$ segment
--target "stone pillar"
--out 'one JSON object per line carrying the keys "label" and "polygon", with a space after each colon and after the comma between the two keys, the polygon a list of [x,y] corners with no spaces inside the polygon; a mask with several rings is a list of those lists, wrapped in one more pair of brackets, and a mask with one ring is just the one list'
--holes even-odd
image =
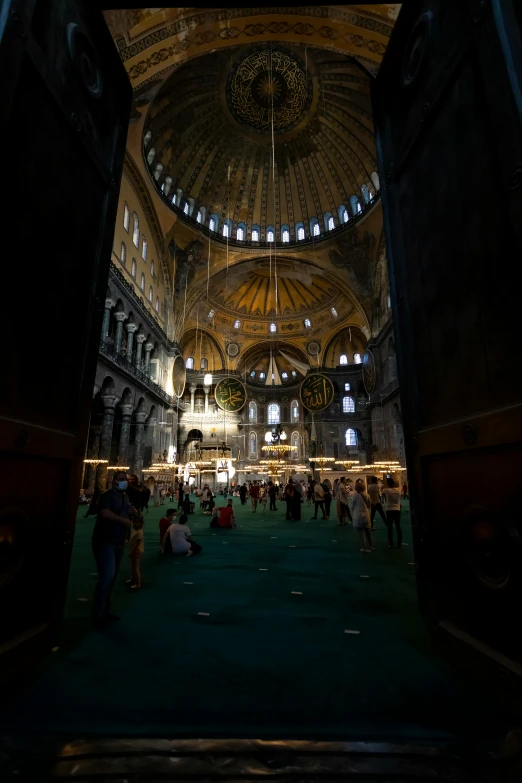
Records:
{"label": "stone pillar", "polygon": [[111,308],[115,304],[111,298],[105,300],[105,307],[102,325],[101,340],[105,342],[107,340],[109,328],[110,314]]}
{"label": "stone pillar", "polygon": [[191,384],[190,389],[191,400],[190,405],[190,412],[194,414],[195,406],[195,398],[196,386]]}
{"label": "stone pillar", "polygon": [[127,357],[129,362],[133,361],[132,360],[132,353],[134,334],[137,331],[138,325],[132,322],[127,322],[125,326],[128,334],[127,341]]}
{"label": "stone pillar", "polygon": [[119,448],[118,457],[119,455],[119,464],[126,465],[128,464],[128,455],[129,439],[131,420],[133,408],[132,404],[121,405],[122,415],[122,419],[120,435]]}
{"label": "stone pillar", "polygon": [[124,312],[115,312],[115,318],[117,322],[116,330],[115,349],[118,354],[120,352],[123,332],[123,322],[127,317]]}
{"label": "stone pillar", "polygon": [[134,465],[134,472],[138,475],[138,479],[141,479],[141,473],[143,466],[143,455],[144,433],[144,422],[148,415],[144,412],[139,412],[135,413],[136,423]]}
{"label": "stone pillar", "polygon": [[137,369],[141,369],[142,353],[142,347],[147,337],[141,333],[136,336],[137,343],[136,364]]}
{"label": "stone pillar", "polygon": [[[118,398],[112,394],[102,395],[102,400],[104,404],[104,411],[101,434],[99,458],[110,460],[114,420],[115,408]],[[102,491],[106,489],[107,479],[107,465],[99,465],[97,472],[97,485]]]}
{"label": "stone pillar", "polygon": [[[102,425],[95,425],[91,427],[92,435],[92,439],[90,448],[86,457],[95,458],[99,456],[100,442],[100,438],[102,430]],[[94,490],[96,482],[96,471],[93,465],[87,465],[87,489],[90,493]]]}
{"label": "stone pillar", "polygon": [[154,348],[154,344],[149,342],[148,341],[145,345],[145,372],[147,373],[149,372],[150,364],[150,358],[151,352]]}
{"label": "stone pillar", "polygon": [[208,415],[209,409],[209,389],[210,388],[206,387],[204,388],[205,394],[204,413]]}

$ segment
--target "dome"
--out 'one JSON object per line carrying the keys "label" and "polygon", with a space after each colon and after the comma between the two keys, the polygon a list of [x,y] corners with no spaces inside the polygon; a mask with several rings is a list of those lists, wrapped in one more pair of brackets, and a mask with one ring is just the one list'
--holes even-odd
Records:
{"label": "dome", "polygon": [[242,375],[245,382],[267,386],[282,386],[300,383],[304,377],[303,365],[309,366],[309,360],[304,352],[297,346],[285,341],[276,340],[269,342],[260,342],[246,350],[241,359],[238,368]]}
{"label": "dome", "polygon": [[360,217],[378,193],[378,183],[370,91],[371,77],[351,57],[317,48],[268,43],[217,51],[194,59],[178,68],[165,82],[151,106],[144,127],[144,152],[153,182],[169,206],[182,217],[232,242],[296,242],[319,238]]}

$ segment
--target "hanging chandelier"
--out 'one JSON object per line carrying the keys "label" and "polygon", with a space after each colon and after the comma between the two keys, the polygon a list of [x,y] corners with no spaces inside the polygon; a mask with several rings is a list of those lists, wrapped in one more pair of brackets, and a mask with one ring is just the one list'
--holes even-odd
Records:
{"label": "hanging chandelier", "polygon": [[336,465],[341,465],[347,470],[358,470],[360,465],[359,460],[344,459],[336,461]]}
{"label": "hanging chandelier", "polygon": [[308,460],[311,464],[312,462],[321,469],[327,469],[331,470],[331,467],[327,467],[328,463],[334,461],[334,457],[328,457],[321,456],[317,457],[308,457]]}
{"label": "hanging chandelier", "polygon": [[266,453],[266,455],[275,458],[284,457],[296,450],[296,447],[286,442],[287,436],[279,423],[271,432],[267,432],[265,436],[266,441],[266,445],[262,447],[262,451]]}

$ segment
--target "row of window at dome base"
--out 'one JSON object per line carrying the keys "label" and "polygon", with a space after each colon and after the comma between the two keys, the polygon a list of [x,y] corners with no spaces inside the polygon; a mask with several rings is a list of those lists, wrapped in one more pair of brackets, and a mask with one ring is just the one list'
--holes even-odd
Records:
{"label": "row of window at dome base", "polygon": [[[268,225],[264,232],[259,224],[248,225],[239,221],[235,226],[231,219],[222,220],[217,213],[208,214],[205,206],[196,206],[195,198],[184,196],[182,189],[174,187],[172,176],[165,175],[163,163],[154,163],[156,151],[153,147],[145,154],[151,176],[166,200],[173,206],[182,211],[185,216],[191,218],[201,225],[207,227],[209,231],[240,242],[250,241],[256,243],[260,242],[273,243],[277,241],[283,244],[292,242],[290,225],[285,224],[281,226],[278,238],[274,226]],[[375,202],[380,188],[378,172],[372,172],[370,176],[371,181],[361,186],[360,198],[355,193],[349,197],[349,206],[342,204],[337,206],[336,215],[328,211],[323,214],[322,222],[315,216],[309,219],[306,223],[301,221],[295,224],[293,241],[298,242],[311,238],[321,237],[362,214],[364,210]],[[144,147],[146,151],[151,141],[151,130],[144,135]]]}
{"label": "row of window at dome base", "polygon": [[[289,459],[294,460],[300,459],[300,440],[298,432],[291,432],[290,442],[292,449]],[[249,459],[257,459],[258,453],[257,443],[258,437],[256,432],[249,432]],[[353,447],[358,445],[357,432],[354,428],[348,428],[345,433],[345,445],[348,447]],[[267,431],[266,436],[271,435],[271,433]]]}

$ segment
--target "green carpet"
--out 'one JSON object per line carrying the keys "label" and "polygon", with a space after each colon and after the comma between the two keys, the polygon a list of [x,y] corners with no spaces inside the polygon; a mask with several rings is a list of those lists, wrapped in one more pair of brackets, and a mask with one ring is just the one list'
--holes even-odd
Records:
{"label": "green carpet", "polygon": [[238,529],[225,531],[209,529],[209,519],[198,510],[188,519],[194,537],[204,548],[199,558],[159,557],[158,520],[168,506],[149,510],[145,525],[146,550],[142,563],[143,589],[130,592],[125,584],[131,569],[126,555],[113,596],[113,608],[123,619],[103,633],[90,629],[90,609],[96,577],[90,546],[93,518],[84,519],[80,507],[61,645],[38,670],[2,716],[2,729],[121,735],[378,739],[444,739],[465,729],[479,730],[483,720],[477,705],[471,705],[452,674],[433,654],[417,609],[409,512],[402,512],[406,547],[389,551],[382,522],[377,522],[374,554],[361,554],[353,527],[338,528],[335,520],[311,521],[312,510],[305,503],[301,522],[285,522],[282,502],[277,512],[257,512],[234,499]]}

